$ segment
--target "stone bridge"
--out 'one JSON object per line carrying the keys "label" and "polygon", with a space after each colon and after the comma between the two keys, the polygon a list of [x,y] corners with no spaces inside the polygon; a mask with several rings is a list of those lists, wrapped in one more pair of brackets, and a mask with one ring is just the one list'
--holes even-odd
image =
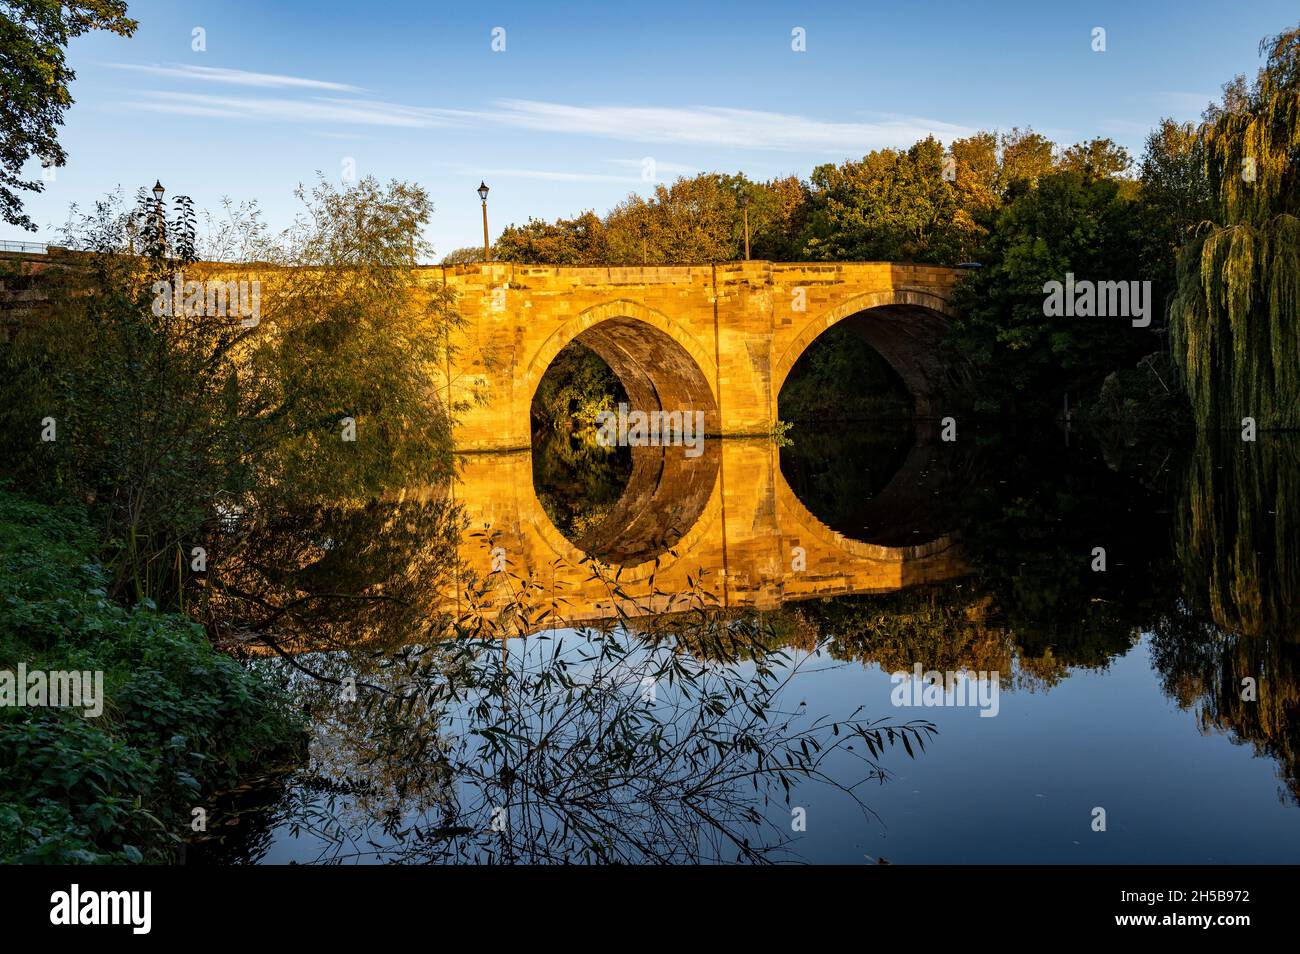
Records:
{"label": "stone bridge", "polygon": [[[706,433],[715,436],[769,435],[777,419],[780,388],[799,357],[822,332],[844,320],[893,367],[913,397],[917,417],[938,416],[949,373],[938,352],[951,310],[949,301],[960,270],[946,267],[882,263],[806,263],[733,262],[712,265],[596,268],[537,266],[502,263],[420,267],[419,282],[427,287],[443,284],[456,292],[464,325],[452,335],[456,353],[442,373],[448,398],[465,406],[455,430],[456,449],[466,452],[530,448],[530,408],[537,387],[558,352],[575,339],[602,356],[621,381],[635,410],[704,411]],[[43,294],[26,279],[0,274],[0,315],[30,306]],[[79,254],[51,246],[48,254],[0,253],[0,260],[21,264],[28,274],[77,263]]]}
{"label": "stone bridge", "polygon": [[447,372],[450,399],[470,402],[456,429],[456,445],[462,452],[529,448],[531,399],[557,352],[576,339],[600,355],[622,381],[633,407],[642,410],[704,410],[707,433],[727,436],[768,435],[777,419],[777,399],[784,381],[800,355],[825,329],[856,315],[853,328],[886,359],[909,388],[919,417],[936,416],[947,376],[938,346],[951,313],[949,299],[960,270],[945,267],[875,263],[778,264],[763,261],[697,266],[590,268],[535,266],[495,263],[424,269],[424,282],[443,282],[457,293],[465,325],[454,339],[458,350]]}
{"label": "stone bridge", "polygon": [[[916,447],[891,484],[870,503],[880,515],[895,515],[898,526],[878,539],[854,540],[826,526],[802,505],[781,474],[778,449],[768,437],[778,417],[777,396],[796,361],[821,333],[845,319],[894,368],[914,398],[918,418],[938,416],[948,375],[938,349],[952,311],[949,302],[959,269],[883,263],[784,264],[741,262],[702,266],[574,268],[493,263],[420,269],[421,284],[454,289],[464,324],[453,336],[454,355],[441,375],[451,401],[466,402],[454,429],[461,474],[449,489],[411,489],[401,496],[451,492],[469,521],[459,552],[469,575],[503,584],[494,601],[505,603],[510,576],[526,575],[541,581],[555,597],[557,617],[578,622],[672,610],[696,580],[722,606],[772,607],[787,601],[839,594],[882,592],[954,578],[966,572],[945,526],[921,532],[916,517],[937,494],[926,479],[936,444],[921,425]],[[742,440],[705,440],[703,455],[689,458],[681,447],[633,447],[631,476],[619,502],[600,524],[572,541],[555,528],[533,487],[530,404],[539,383],[559,351],[575,339],[597,352],[617,374],[637,410],[704,410],[706,434]],[[437,597],[449,610],[463,602],[474,587],[468,578]],[[35,292],[18,286],[2,289],[9,307],[28,307]],[[21,256],[38,270],[76,256]],[[617,592],[592,573],[591,559],[607,578],[617,574]],[[501,554],[510,574],[493,574]]]}

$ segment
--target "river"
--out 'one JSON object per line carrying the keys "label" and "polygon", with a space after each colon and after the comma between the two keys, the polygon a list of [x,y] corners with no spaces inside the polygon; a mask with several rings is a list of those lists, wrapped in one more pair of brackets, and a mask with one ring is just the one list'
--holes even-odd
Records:
{"label": "river", "polygon": [[[1300,440],[1294,437],[1099,440],[1077,429],[966,426],[950,441],[932,424],[883,420],[822,430],[796,427],[785,440],[709,439],[696,457],[675,448],[605,449],[567,434],[539,438],[532,452],[465,457],[455,486],[417,488],[360,512],[315,516],[278,532],[269,548],[299,566],[287,594],[353,587],[380,599],[308,601],[281,634],[281,658],[251,647],[251,663],[284,680],[315,720],[311,744],[299,764],[224,796],[211,834],[189,846],[191,862],[560,861],[800,861],[846,863],[1256,863],[1300,860]],[[927,694],[926,672],[949,681]]]}

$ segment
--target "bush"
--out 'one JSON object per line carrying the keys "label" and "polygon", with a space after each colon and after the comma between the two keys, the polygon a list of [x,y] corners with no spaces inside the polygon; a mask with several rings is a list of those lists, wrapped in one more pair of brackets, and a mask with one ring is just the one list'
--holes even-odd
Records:
{"label": "bush", "polygon": [[146,601],[128,609],[111,601],[104,590],[107,572],[91,555],[94,537],[82,513],[33,503],[0,488],[0,668],[12,670],[22,660],[30,669],[104,671],[104,707],[102,716],[87,720],[79,710],[52,708],[0,708],[0,863],[116,863],[171,860],[190,822],[190,810],[208,791],[230,784],[256,764],[287,755],[301,735],[302,723],[287,707],[279,690],[212,648],[201,627],[180,616],[160,612]]}

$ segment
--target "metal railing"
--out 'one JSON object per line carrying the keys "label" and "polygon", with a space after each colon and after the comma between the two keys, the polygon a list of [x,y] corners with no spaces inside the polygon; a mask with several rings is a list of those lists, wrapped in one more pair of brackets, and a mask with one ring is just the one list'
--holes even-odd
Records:
{"label": "metal railing", "polygon": [[47,254],[49,249],[48,243],[36,242],[0,241],[0,252],[35,254]]}

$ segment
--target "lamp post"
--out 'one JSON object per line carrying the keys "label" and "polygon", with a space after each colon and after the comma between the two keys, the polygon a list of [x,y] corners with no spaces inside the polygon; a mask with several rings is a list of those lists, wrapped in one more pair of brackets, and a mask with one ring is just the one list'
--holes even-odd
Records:
{"label": "lamp post", "polygon": [[163,198],[165,194],[165,189],[157,179],[155,185],[151,191],[155,198],[156,204],[155,210],[157,219],[158,236],[160,247],[165,241],[165,228],[163,210]]}
{"label": "lamp post", "polygon": [[740,204],[742,209],[744,222],[744,248],[746,261],[750,261],[750,240],[748,216],[749,196],[747,192],[742,191],[740,195]]}
{"label": "lamp post", "polygon": [[489,189],[482,180],[477,190],[481,199],[482,207],[483,235],[484,249],[484,262],[490,261],[490,248],[488,227],[487,210],[486,206]]}

